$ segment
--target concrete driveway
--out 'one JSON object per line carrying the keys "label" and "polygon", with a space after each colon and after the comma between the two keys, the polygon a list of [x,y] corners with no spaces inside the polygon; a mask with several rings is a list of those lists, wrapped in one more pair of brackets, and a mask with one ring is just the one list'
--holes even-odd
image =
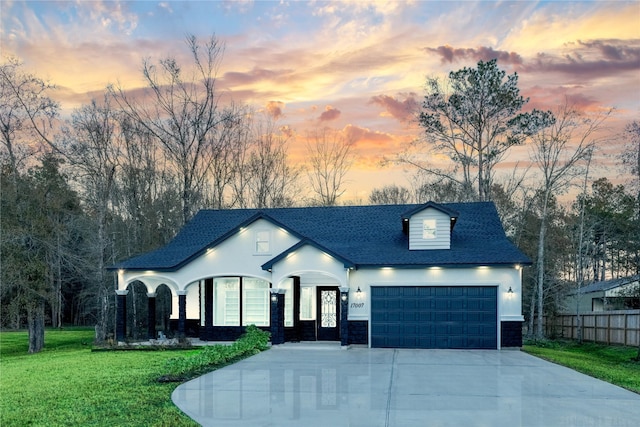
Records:
{"label": "concrete driveway", "polygon": [[173,402],[189,416],[204,426],[274,426],[331,427],[346,426],[381,427],[438,426],[544,426],[640,426],[640,395],[547,362],[519,351],[404,350],[353,348],[348,350],[326,347],[283,345],[180,385],[172,395]]}

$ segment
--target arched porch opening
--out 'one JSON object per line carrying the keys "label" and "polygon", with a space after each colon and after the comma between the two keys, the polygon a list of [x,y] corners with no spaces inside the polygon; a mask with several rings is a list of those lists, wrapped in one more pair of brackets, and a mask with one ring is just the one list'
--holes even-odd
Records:
{"label": "arched porch opening", "polygon": [[173,309],[172,294],[171,289],[165,284],[160,284],[155,291],[155,314],[154,318],[155,326],[155,336],[149,338],[155,338],[161,336],[160,333],[167,337],[174,337],[174,332],[170,321]]}
{"label": "arched porch opening", "polygon": [[341,329],[342,317],[344,316],[346,327],[346,316],[348,307],[343,304],[343,294],[340,290],[341,284],[338,278],[326,273],[317,271],[296,271],[280,282],[277,287],[285,290],[284,300],[285,336],[285,341],[340,341],[344,334]]}
{"label": "arched porch opening", "polygon": [[139,280],[135,280],[128,284],[126,289],[129,291],[126,296],[126,339],[137,340],[146,339],[149,326],[149,314],[147,294],[147,288],[145,284]]}

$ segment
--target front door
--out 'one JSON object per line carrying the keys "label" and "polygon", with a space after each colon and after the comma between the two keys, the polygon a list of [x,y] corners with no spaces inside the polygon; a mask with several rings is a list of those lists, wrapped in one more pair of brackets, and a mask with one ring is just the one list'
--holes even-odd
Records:
{"label": "front door", "polygon": [[318,286],[317,291],[317,340],[323,340],[336,341],[340,339],[339,334],[339,309],[340,293],[338,287],[326,287]]}

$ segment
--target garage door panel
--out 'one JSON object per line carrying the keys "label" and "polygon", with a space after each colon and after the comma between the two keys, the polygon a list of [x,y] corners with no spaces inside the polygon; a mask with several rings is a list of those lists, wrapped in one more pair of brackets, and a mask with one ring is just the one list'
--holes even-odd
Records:
{"label": "garage door panel", "polygon": [[440,297],[450,296],[451,288],[452,287],[433,287],[435,296]]}
{"label": "garage door panel", "polygon": [[461,299],[455,299],[451,300],[449,305],[449,309],[454,310],[463,310],[461,309],[465,308],[465,301]]}
{"label": "garage door panel", "polygon": [[467,319],[466,313],[462,312],[458,311],[460,312],[452,312],[448,313],[449,315],[449,321],[456,322],[465,322]]}
{"label": "garage door panel", "polygon": [[421,323],[419,326],[418,332],[420,336],[429,336],[434,334],[435,332],[435,325],[432,323]]}
{"label": "garage door panel", "polygon": [[453,336],[461,336],[465,335],[465,326],[459,323],[454,323],[449,325],[448,324],[449,328],[448,333]]}
{"label": "garage door panel", "polygon": [[497,348],[497,287],[399,287],[371,287],[372,302],[371,323],[372,333],[371,342],[373,347],[430,348]]}
{"label": "garage door panel", "polygon": [[444,289],[448,289],[448,295],[451,297],[459,297],[464,296],[467,294],[464,288],[458,287],[447,287]]}
{"label": "garage door panel", "polygon": [[433,295],[434,295],[434,291],[433,287],[416,287],[417,291],[417,295],[424,297],[429,297]]}
{"label": "garage door panel", "polygon": [[448,311],[442,310],[433,313],[435,322],[446,322],[448,321],[450,317],[450,313]]}
{"label": "garage door panel", "polygon": [[403,306],[405,310],[410,310],[415,311],[421,309],[420,305],[421,299],[417,298],[412,298],[414,299],[408,299],[404,300],[404,306]]}
{"label": "garage door panel", "polygon": [[419,316],[418,320],[421,322],[428,322],[433,320],[433,317],[434,313],[430,311],[421,311],[420,313],[419,311]]}
{"label": "garage door panel", "polygon": [[463,337],[460,337],[452,336],[449,341],[447,349],[448,348],[454,348],[459,349],[466,348],[467,346],[467,339]]}
{"label": "garage door panel", "polygon": [[408,311],[403,313],[403,320],[406,322],[420,322],[421,318],[421,312],[419,311]]}
{"label": "garage door panel", "polygon": [[448,299],[440,298],[442,299],[438,299],[434,300],[434,304],[435,303],[433,308],[436,310],[446,311],[449,310],[450,305],[450,301]]}
{"label": "garage door panel", "polygon": [[401,312],[396,310],[397,311],[390,311],[386,313],[386,315],[388,322],[393,323],[398,323],[402,321]]}

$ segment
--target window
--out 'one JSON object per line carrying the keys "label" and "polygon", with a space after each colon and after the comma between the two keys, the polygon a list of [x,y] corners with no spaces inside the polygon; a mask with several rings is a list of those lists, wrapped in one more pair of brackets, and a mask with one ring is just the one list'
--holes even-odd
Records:
{"label": "window", "polygon": [[266,230],[259,230],[261,231],[256,231],[255,236],[255,254],[270,254],[270,231]]}
{"label": "window", "polygon": [[252,278],[243,278],[242,289],[243,287],[243,294],[242,298],[243,302],[243,316],[242,326],[253,324],[259,326],[269,326],[269,282],[263,280]]}
{"label": "window", "polygon": [[436,237],[436,220],[434,219],[424,219],[423,222],[423,230],[422,235],[423,233],[423,239],[435,239]]}
{"label": "window", "polygon": [[270,315],[269,282],[260,279],[245,277],[223,277],[214,279],[214,326],[245,326],[251,324],[258,326],[270,326]]}
{"label": "window", "polygon": [[219,326],[240,326],[240,278],[236,277],[231,278],[218,278],[214,279],[214,300],[215,312],[214,325]]}
{"label": "window", "polygon": [[290,278],[283,281],[280,285],[282,289],[285,289],[285,320],[285,327],[290,327],[294,326],[293,321],[293,317],[294,313],[293,306],[294,302],[293,301],[294,297],[293,280],[294,279]]}
{"label": "window", "polygon": [[314,288],[310,287],[301,287],[300,304],[300,320],[315,320],[315,313],[313,305],[314,300],[313,296]]}

